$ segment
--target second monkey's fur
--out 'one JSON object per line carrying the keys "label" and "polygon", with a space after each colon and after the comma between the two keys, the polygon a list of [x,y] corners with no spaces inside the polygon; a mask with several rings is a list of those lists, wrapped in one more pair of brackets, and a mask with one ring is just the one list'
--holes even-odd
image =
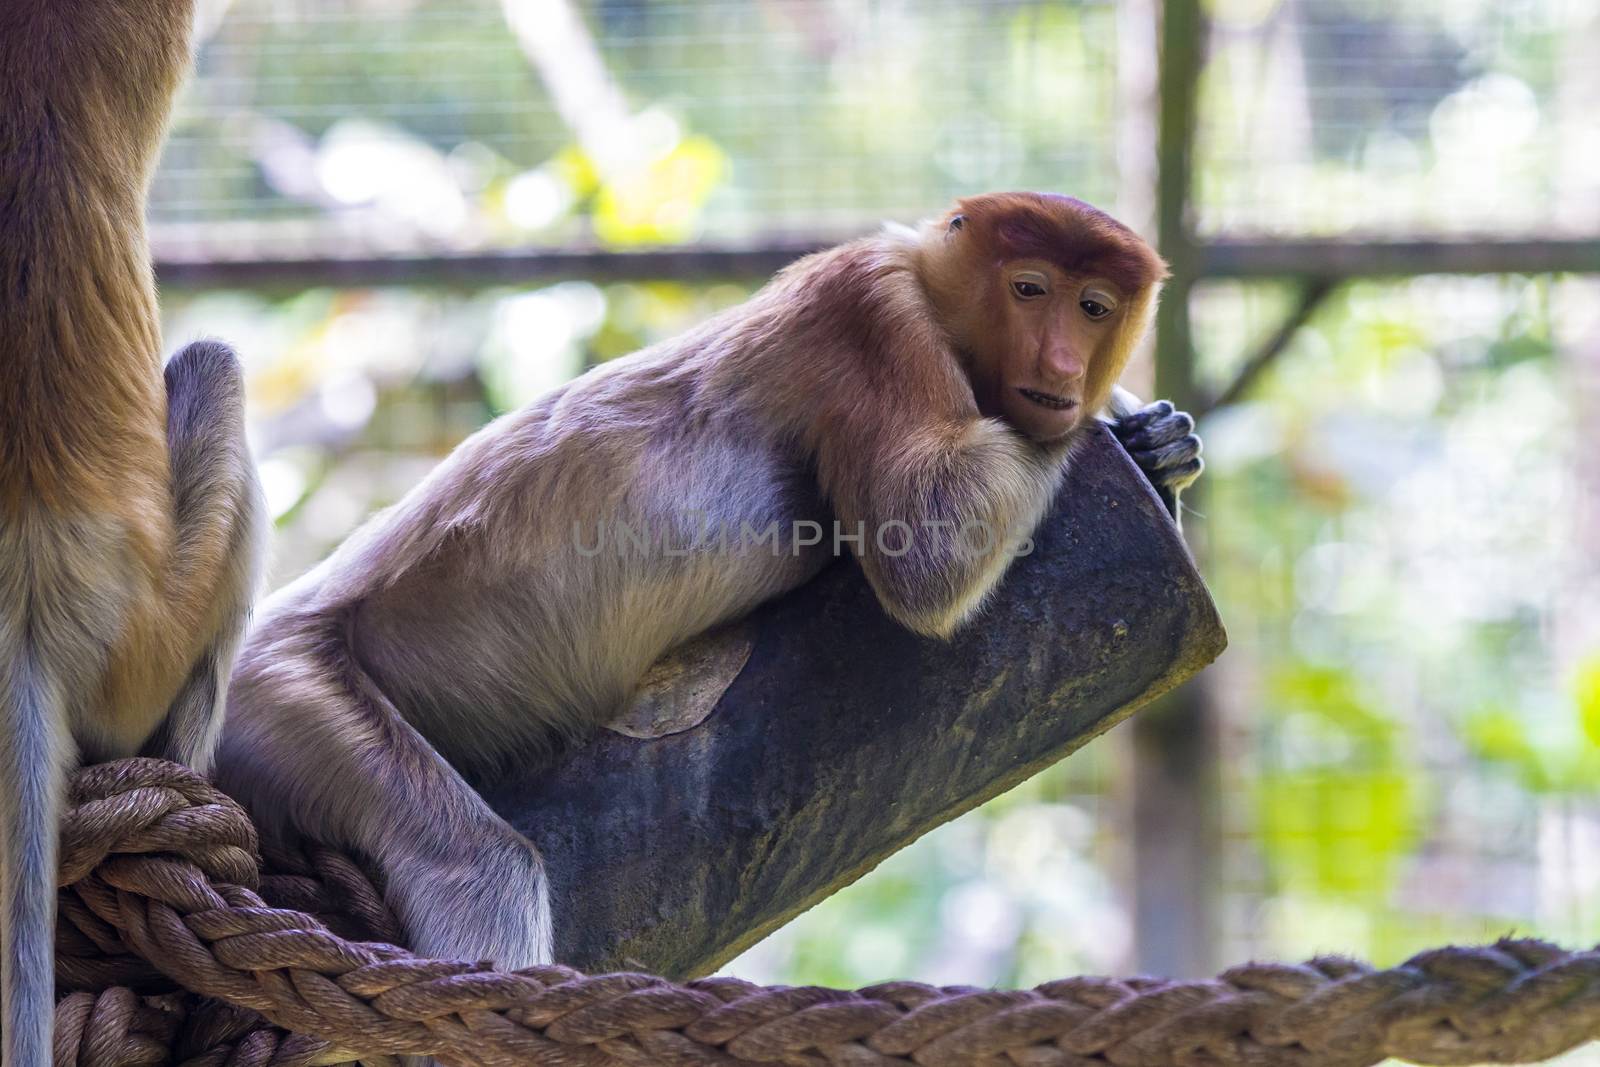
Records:
{"label": "second monkey's fur", "polygon": [[263,517],[245,437],[241,372],[233,352],[215,341],[192,344],[162,369],[159,322],[144,230],[145,193],[173,97],[190,60],[191,0],[8,0],[0,5],[0,929],[4,1067],[43,1067],[51,1061],[56,832],[70,765],[147,753],[206,769],[218,731],[223,691],[257,580]]}

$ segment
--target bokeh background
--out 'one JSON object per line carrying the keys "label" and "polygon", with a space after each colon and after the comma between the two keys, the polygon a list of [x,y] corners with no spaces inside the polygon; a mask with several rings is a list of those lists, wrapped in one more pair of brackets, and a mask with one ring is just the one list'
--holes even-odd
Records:
{"label": "bokeh background", "polygon": [[[678,331],[752,291],[755,267],[990,188],[1057,189],[1097,202],[1177,250],[1179,310],[1164,321],[1193,335],[1134,368],[1133,380],[1200,409],[1210,468],[1185,523],[1232,635],[1226,656],[1139,737],[1130,723],[1040,777],[925,838],[728,965],[750,979],[854,985],[890,978],[1020,984],[1081,971],[1199,971],[1248,957],[1343,951],[1391,963],[1435,942],[1519,933],[1590,944],[1600,919],[1600,47],[1600,8],[1591,0],[1175,0],[1194,26],[1162,40],[1158,0],[238,0],[204,5],[200,54],[151,195],[169,345],[210,334],[234,341],[248,366],[253,437],[277,526],[274,586],[303,571],[375,509],[396,500],[468,432],[587,367]],[[1480,252],[1479,274],[1325,269],[1340,248],[1402,241]],[[1255,248],[1257,268],[1208,273],[1184,247]],[[547,252],[598,251],[578,278],[556,279]],[[1162,123],[1163,61],[1198,68],[1192,92],[1171,79]],[[1191,175],[1175,190],[1175,148],[1192,139]],[[1191,770],[1160,781],[1163,747]],[[1282,272],[1260,268],[1262,250],[1284,249]],[[1305,322],[1265,349],[1288,315]]]}

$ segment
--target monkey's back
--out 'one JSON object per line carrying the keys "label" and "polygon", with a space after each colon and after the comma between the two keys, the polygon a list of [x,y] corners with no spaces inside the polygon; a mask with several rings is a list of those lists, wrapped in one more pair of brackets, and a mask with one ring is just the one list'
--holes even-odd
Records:
{"label": "monkey's back", "polygon": [[[714,321],[711,328],[607,364],[486,427],[467,441],[404,500],[375,518],[313,572],[276,595],[262,608],[256,634],[316,625],[333,613],[347,613],[350,651],[400,713],[457,766],[469,772],[491,773],[508,759],[537,758],[617,711],[650,664],[675,645],[808,580],[830,559],[831,544],[795,546],[795,523],[828,522],[804,450],[714,387],[719,369]],[[241,660],[240,677],[247,689],[266,638],[251,637]]]}

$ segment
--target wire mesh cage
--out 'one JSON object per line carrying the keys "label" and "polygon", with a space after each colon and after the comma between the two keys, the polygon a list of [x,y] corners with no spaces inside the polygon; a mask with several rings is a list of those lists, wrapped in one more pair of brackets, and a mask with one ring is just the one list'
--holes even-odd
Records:
{"label": "wire mesh cage", "polygon": [[1197,224],[1207,234],[1271,233],[1276,234],[1590,234],[1600,222],[1600,128],[1594,119],[1600,79],[1594,60],[1600,45],[1591,5],[1571,0],[1524,0],[1512,3],[1442,0],[1287,0],[1283,4],[1231,0],[1216,5],[1200,107]]}
{"label": "wire mesh cage", "polygon": [[[780,234],[827,242],[890,218],[914,218],[974,189],[1020,187],[1062,190],[1117,208],[1153,176],[1153,149],[1118,146],[1153,102],[1141,21],[1106,0],[929,0],[855,3],[598,0],[573,6],[541,0],[348,0],[316,5],[243,0],[214,11],[151,198],[161,246],[217,258],[600,244],[618,246],[767,239]],[[1196,222],[1203,233],[1589,233],[1600,218],[1600,133],[1594,120],[1596,32],[1587,5],[1571,0],[1516,3],[1336,0],[1228,0],[1214,5],[1197,140]]]}
{"label": "wire mesh cage", "polygon": [[1109,3],[922,2],[843,5],[795,2],[662,3],[608,0],[572,7],[535,0],[455,3],[348,0],[311,6],[238,0],[206,41],[154,187],[151,214],[163,242],[192,248],[191,255],[269,255],[575,244],[644,245],[700,240],[748,240],[778,232],[827,239],[939,209],[955,195],[987,188],[1032,187],[1068,190],[1104,202],[1116,193],[1114,68],[1115,8]]}

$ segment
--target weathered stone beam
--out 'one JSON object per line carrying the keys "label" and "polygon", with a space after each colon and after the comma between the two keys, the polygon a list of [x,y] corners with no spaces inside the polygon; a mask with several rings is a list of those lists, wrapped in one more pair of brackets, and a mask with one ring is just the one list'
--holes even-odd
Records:
{"label": "weathered stone beam", "polygon": [[[836,564],[808,586],[764,607],[713,643],[697,672],[709,678],[711,713],[691,729],[648,739],[607,731],[547,773],[501,783],[489,795],[496,808],[542,848],[551,872],[559,960],[586,969],[640,968],[677,977],[707,972],[918,837],[1054,763],[1217,657],[1227,641],[1217,613],[1177,531],[1146,482],[1109,434],[1098,429],[1076,462],[1031,554],[1016,561],[983,614],[950,642],[919,638],[884,616],[854,562]],[[719,669],[738,676],[720,693]]]}

